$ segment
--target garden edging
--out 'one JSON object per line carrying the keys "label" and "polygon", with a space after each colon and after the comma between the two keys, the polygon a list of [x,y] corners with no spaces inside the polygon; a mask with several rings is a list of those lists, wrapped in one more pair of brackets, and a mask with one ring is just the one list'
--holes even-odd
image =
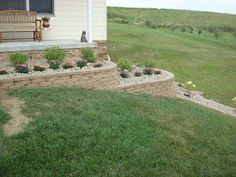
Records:
{"label": "garden edging", "polygon": [[155,96],[163,96],[174,97],[176,96],[174,75],[166,71],[161,71],[168,76],[163,79],[156,79],[138,83],[130,84],[122,84],[118,78],[118,69],[115,63],[111,62],[106,66],[99,68],[89,69],[85,69],[79,70],[54,73],[40,73],[36,75],[30,75],[16,76],[6,77],[0,78],[0,89],[7,89],[27,87],[37,87],[35,88],[44,87],[79,87],[97,89],[108,89],[119,92],[140,93],[149,94]]}

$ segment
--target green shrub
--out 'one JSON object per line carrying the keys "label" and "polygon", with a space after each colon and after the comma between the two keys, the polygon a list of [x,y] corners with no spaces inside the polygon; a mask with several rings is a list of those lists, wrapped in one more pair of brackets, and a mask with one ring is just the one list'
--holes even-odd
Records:
{"label": "green shrub", "polygon": [[59,63],[60,63],[64,60],[65,56],[65,52],[64,49],[62,49],[58,47],[51,47],[53,48],[48,48],[46,51],[45,58],[50,61],[55,61]]}
{"label": "green shrub", "polygon": [[126,20],[122,18],[111,18],[113,19],[109,19],[109,22],[113,23],[124,24],[126,24],[130,23]]}
{"label": "green shrub", "polygon": [[151,27],[152,23],[151,21],[147,20],[146,20],[144,24],[146,25],[144,26]]}
{"label": "green shrub", "polygon": [[28,73],[29,71],[28,65],[26,64],[17,64],[15,67],[15,71],[18,73]]}
{"label": "green shrub", "polygon": [[223,36],[223,32],[218,30],[217,29],[214,33],[214,37],[217,39],[218,39]]}
{"label": "green shrub", "polygon": [[154,71],[154,69],[152,68],[146,68],[143,70],[143,74],[146,75],[153,75]]}
{"label": "green shrub", "polygon": [[26,64],[28,59],[28,56],[26,54],[19,52],[15,52],[17,53],[14,53],[10,55],[10,60],[13,65],[24,64]]}
{"label": "green shrub", "polygon": [[82,56],[87,62],[91,63],[95,63],[96,62],[96,58],[95,54],[93,50],[88,48],[83,48],[85,49],[81,49],[81,52]]}
{"label": "green shrub", "polygon": [[9,73],[4,69],[0,69],[0,75],[5,75]]}
{"label": "green shrub", "polygon": [[182,27],[181,30],[181,32],[185,33],[186,32],[186,28],[184,27]]}
{"label": "green shrub", "polygon": [[236,39],[236,31],[235,32],[234,30],[233,35]]}
{"label": "green shrub", "polygon": [[60,67],[60,63],[59,63],[55,61],[50,61],[50,66],[48,67],[54,70],[61,68]]}
{"label": "green shrub", "polygon": [[122,59],[118,61],[118,67],[122,70],[126,70],[131,71],[132,69],[130,61],[126,59]]}
{"label": "green shrub", "polygon": [[155,62],[156,61],[152,60],[149,59],[145,61],[144,66],[147,68],[154,68],[155,66]]}
{"label": "green shrub", "polygon": [[87,61],[83,59],[81,59],[77,62],[77,66],[81,68],[88,66],[87,65]]}
{"label": "green shrub", "polygon": [[199,36],[200,35],[202,34],[202,30],[200,28],[198,31]]}

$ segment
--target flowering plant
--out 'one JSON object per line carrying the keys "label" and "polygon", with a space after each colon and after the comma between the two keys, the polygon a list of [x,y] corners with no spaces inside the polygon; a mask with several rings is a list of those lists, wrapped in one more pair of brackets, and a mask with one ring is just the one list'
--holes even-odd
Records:
{"label": "flowering plant", "polygon": [[17,64],[15,67],[15,71],[18,73],[28,73],[29,71],[28,65],[26,64]]}
{"label": "flowering plant", "polygon": [[236,98],[235,96],[232,100],[235,105],[236,105]]}
{"label": "flowering plant", "polygon": [[4,75],[9,73],[4,69],[0,69],[0,75]]}
{"label": "flowering plant", "polygon": [[47,22],[49,22],[50,18],[51,17],[45,16],[43,18],[42,16],[42,21]]}
{"label": "flowering plant", "polygon": [[35,71],[39,71],[42,72],[46,70],[46,68],[40,65],[36,64],[35,66],[34,64],[34,69]]}
{"label": "flowering plant", "polygon": [[192,89],[196,88],[196,86],[192,81],[188,81],[188,82],[182,84],[182,88],[183,87],[188,90],[192,90]]}
{"label": "flowering plant", "polygon": [[66,61],[63,65],[62,67],[65,69],[69,69],[74,67],[73,62],[71,61]]}

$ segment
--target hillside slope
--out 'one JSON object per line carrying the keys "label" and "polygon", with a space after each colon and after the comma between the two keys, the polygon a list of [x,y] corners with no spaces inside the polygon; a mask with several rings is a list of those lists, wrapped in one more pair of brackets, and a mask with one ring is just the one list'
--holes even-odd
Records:
{"label": "hillside slope", "polygon": [[[176,75],[176,80],[180,82],[192,81],[198,85],[196,89],[203,92],[206,97],[231,106],[235,106],[232,102],[232,98],[236,96],[236,37],[232,35],[232,32],[223,32],[219,38],[216,38],[214,33],[210,33],[206,30],[203,30],[200,36],[195,28],[192,34],[188,29],[184,34],[179,28],[174,31],[165,28],[155,29],[145,26],[142,24],[121,24],[111,20],[112,19],[117,19],[117,17],[109,19],[108,28],[109,54],[114,61],[117,61],[123,58],[129,59],[133,63],[143,64],[147,60],[154,60],[157,67],[171,71]],[[154,10],[150,9],[150,13],[147,9],[142,10],[138,9],[129,9],[114,8],[109,9],[109,13],[113,12],[121,14],[126,17],[131,16],[134,18],[140,18],[144,21],[143,17],[151,18],[146,14],[150,14],[154,15]],[[236,25],[232,20],[236,20],[236,16],[230,15],[209,13],[210,19],[208,25],[211,23],[215,25],[222,25],[226,23],[232,26]],[[172,18],[172,21],[179,18],[174,16],[170,17],[156,13],[156,18],[163,18],[163,20]],[[192,21],[193,24],[197,24],[197,16],[203,12],[191,12],[196,14],[196,18],[193,14]],[[220,15],[223,20],[215,20],[214,15]],[[182,19],[180,23],[187,24],[187,20]],[[133,13],[140,13],[137,17],[130,15]],[[173,13],[177,13],[179,11],[173,11]]]}
{"label": "hillside slope", "polygon": [[230,27],[236,29],[236,15],[226,14],[221,13],[203,12],[194,11],[182,10],[158,9],[149,9],[127,8],[119,8],[109,7],[108,10],[108,20],[110,16],[111,17],[118,17],[123,18],[133,23],[143,23],[147,20],[162,24],[170,24],[183,25],[202,26],[206,27],[211,26],[223,26]]}

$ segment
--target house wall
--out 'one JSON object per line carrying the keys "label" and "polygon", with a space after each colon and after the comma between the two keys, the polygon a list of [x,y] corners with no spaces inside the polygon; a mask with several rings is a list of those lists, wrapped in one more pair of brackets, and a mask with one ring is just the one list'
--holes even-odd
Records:
{"label": "house wall", "polygon": [[[50,22],[51,26],[50,29],[43,31],[43,40],[47,40],[70,39],[75,39],[80,40],[82,31],[87,29],[88,25],[87,0],[54,0],[54,16],[52,16]],[[100,41],[107,40],[107,20],[106,0],[92,0],[92,16],[93,20],[92,23],[93,40]],[[21,33],[17,34],[15,33],[13,34],[4,34],[3,38],[4,37],[13,37],[32,36],[32,33]]]}

